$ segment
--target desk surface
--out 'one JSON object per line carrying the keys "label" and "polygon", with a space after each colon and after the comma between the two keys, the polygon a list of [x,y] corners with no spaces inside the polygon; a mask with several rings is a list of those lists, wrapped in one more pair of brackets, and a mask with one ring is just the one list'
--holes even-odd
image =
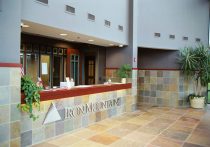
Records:
{"label": "desk surface", "polygon": [[[40,94],[40,100],[43,101],[51,100],[60,99],[66,98],[79,96],[93,94],[105,92],[114,91],[124,89],[130,89],[131,87],[131,83],[128,83],[124,84],[111,84],[103,85],[105,84],[99,85],[91,85],[88,87],[74,87],[70,89],[62,88],[46,90],[41,91]],[[22,94],[21,97],[21,103],[24,103],[24,94]]]}

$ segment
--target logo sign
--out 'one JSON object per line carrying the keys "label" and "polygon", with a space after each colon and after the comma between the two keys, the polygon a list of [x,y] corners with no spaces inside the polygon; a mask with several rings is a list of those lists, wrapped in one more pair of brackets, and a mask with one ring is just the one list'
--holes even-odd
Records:
{"label": "logo sign", "polygon": [[[65,107],[63,112],[64,114],[64,119],[68,119],[73,118],[78,116],[88,114],[86,113],[96,112],[108,109],[114,107],[120,106],[121,104],[121,98],[118,98],[114,99],[103,101],[92,103],[83,104],[78,106],[70,107]],[[43,123],[44,124],[46,124],[61,120],[63,120],[62,119],[53,101],[50,107]],[[62,113],[61,115],[63,116]]]}
{"label": "logo sign", "polygon": [[73,107],[66,107],[65,110],[65,119],[72,118],[77,116],[82,115],[93,112],[97,112],[99,111],[108,109],[112,107],[119,106],[120,106],[120,98],[116,98],[118,99],[106,100],[108,101],[102,101],[94,103],[85,104],[80,106],[75,107],[71,108]]}
{"label": "logo sign", "polygon": [[61,117],[57,110],[57,108],[56,108],[54,103],[52,101],[52,103],[49,109],[44,121],[43,124],[46,124],[60,120],[61,120]]}

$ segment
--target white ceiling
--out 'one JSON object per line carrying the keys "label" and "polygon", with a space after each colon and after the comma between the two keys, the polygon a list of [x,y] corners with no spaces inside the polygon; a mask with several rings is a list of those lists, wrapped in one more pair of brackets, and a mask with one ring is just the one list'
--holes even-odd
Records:
{"label": "white ceiling", "polygon": [[[47,36],[47,37],[51,37],[68,41],[75,42],[85,43],[92,44],[96,45],[109,47],[115,45],[113,46],[119,46],[120,44],[118,43],[106,40],[94,37],[81,34],[74,32],[69,31],[56,28],[51,27],[36,23],[23,20],[22,19],[22,23],[24,23],[24,25],[28,25],[30,27],[22,27],[22,32],[38,35]],[[66,36],[61,36],[62,33],[69,34]],[[93,42],[87,41],[89,40],[94,40]],[[110,45],[111,44],[112,44],[114,45]]]}

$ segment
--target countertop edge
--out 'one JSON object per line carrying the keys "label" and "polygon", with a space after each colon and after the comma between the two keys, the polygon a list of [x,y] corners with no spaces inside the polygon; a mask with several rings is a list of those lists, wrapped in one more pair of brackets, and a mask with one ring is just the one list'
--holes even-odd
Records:
{"label": "countertop edge", "polygon": [[[120,90],[126,89],[130,89],[132,84],[131,83],[128,83],[124,84],[115,84],[99,85],[95,85],[88,87],[82,87],[67,89],[54,89],[47,91],[41,91],[40,94],[40,101],[54,100],[58,99],[62,99],[67,98],[80,96],[84,95],[88,95],[93,94],[106,92]],[[25,103],[24,100],[25,97],[23,93],[21,95],[21,103],[23,104]]]}

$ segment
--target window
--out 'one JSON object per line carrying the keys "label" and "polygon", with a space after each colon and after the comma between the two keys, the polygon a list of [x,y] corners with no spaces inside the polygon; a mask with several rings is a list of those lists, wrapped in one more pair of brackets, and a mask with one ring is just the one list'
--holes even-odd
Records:
{"label": "window", "polygon": [[175,39],[175,35],[169,35],[170,40],[171,39]]}
{"label": "window", "polygon": [[194,39],[197,41],[195,42],[201,42],[201,39],[199,38]]}
{"label": "window", "polygon": [[184,36],[183,39],[185,41],[189,40],[188,39],[188,37]]}
{"label": "window", "polygon": [[61,81],[63,81],[66,76],[66,58],[67,50],[63,48],[49,46],[45,45],[33,44],[23,44],[21,45],[20,54],[20,61],[24,68],[24,71],[31,77],[34,82],[37,82],[37,77],[41,77],[42,80],[45,87],[47,86],[51,87],[55,86],[59,86]]}
{"label": "window", "polygon": [[64,79],[64,70],[63,70],[65,66],[63,65],[65,64],[63,58],[65,57],[58,55],[54,55],[53,60],[53,86],[59,86],[61,81],[65,80]]}
{"label": "window", "polygon": [[88,13],[88,19],[92,21],[95,21],[95,15]]}
{"label": "window", "polygon": [[67,5],[66,6],[66,12],[70,12],[71,14],[75,14],[75,8],[71,6]]}
{"label": "window", "polygon": [[25,45],[21,45],[22,47],[20,56],[21,60],[21,64],[22,64],[26,72],[25,74],[30,75],[30,76],[35,83],[37,80],[38,75],[38,71],[39,65],[38,66],[39,61],[39,57],[37,53],[33,51],[34,46],[31,44],[27,44]]}
{"label": "window", "polygon": [[111,22],[107,20],[104,21],[105,26],[110,27],[111,26]]}
{"label": "window", "polygon": [[118,25],[118,30],[123,31],[123,26],[122,25]]}
{"label": "window", "polygon": [[46,4],[48,4],[48,0],[36,0],[39,2]]}
{"label": "window", "polygon": [[157,38],[161,37],[161,34],[159,33],[154,33],[154,37],[158,37]]}

